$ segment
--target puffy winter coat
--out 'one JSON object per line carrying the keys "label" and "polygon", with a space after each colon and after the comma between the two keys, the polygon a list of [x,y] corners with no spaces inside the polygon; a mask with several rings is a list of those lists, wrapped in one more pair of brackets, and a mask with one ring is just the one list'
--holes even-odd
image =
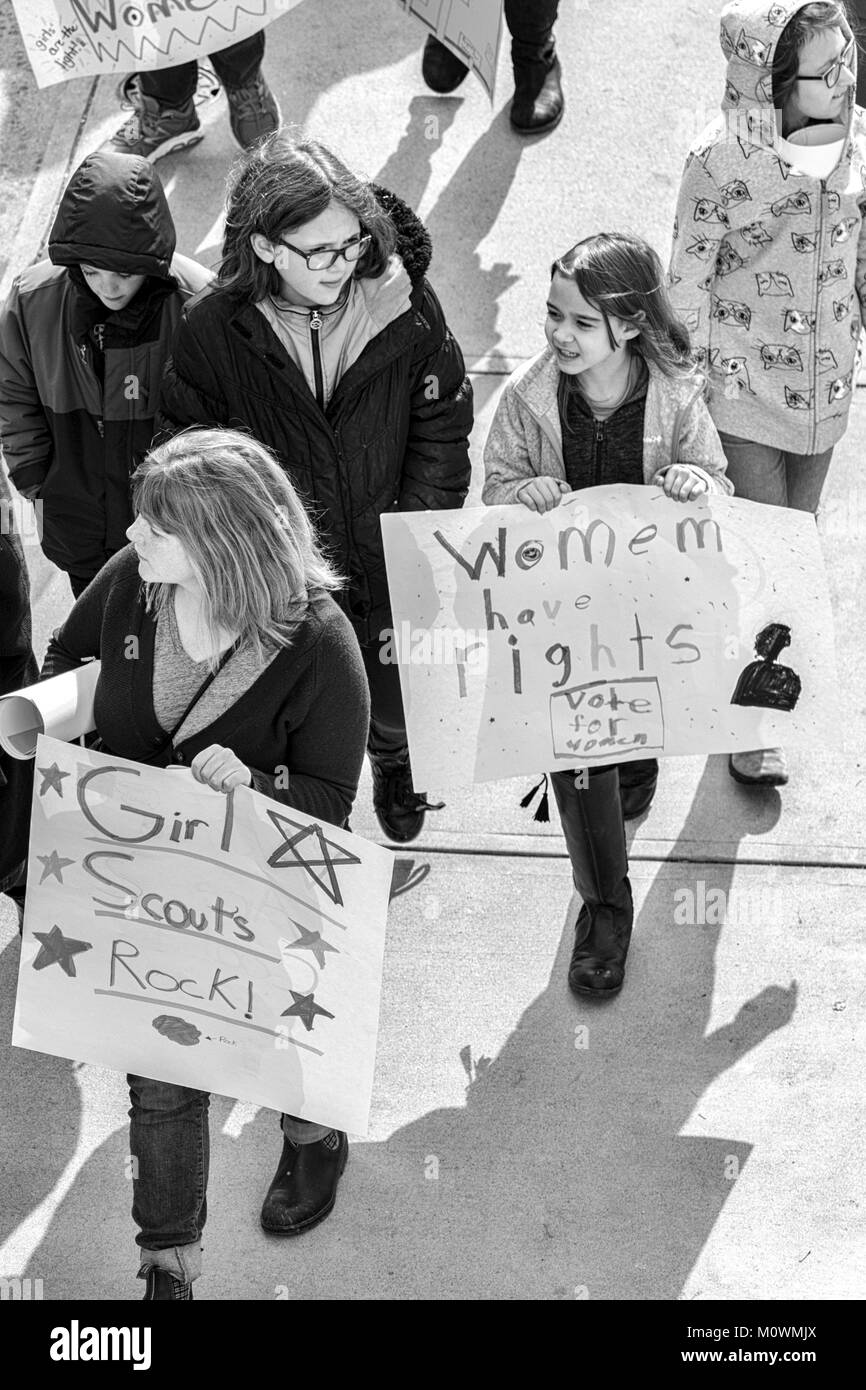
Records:
{"label": "puffy winter coat", "polygon": [[711,385],[709,408],[719,430],[804,455],[831,448],[845,432],[854,383],[855,356],[860,332],[866,258],[863,212],[866,197],[866,113],[853,104],[853,87],[841,117],[847,132],[839,163],[824,180],[801,171],[780,154],[772,93],[772,65],[779,33],[806,0],[736,0],[723,8],[720,41],[729,66],[721,115],[705,130],[688,155],[678,200],[670,275],[671,299],[687,326]]}
{"label": "puffy winter coat", "polygon": [[[151,444],[160,380],[184,302],[209,282],[210,274],[194,262],[174,254],[175,230],[157,173],[146,159],[101,150],[78,167],[65,192],[49,239],[49,259],[20,274],[0,315],[0,440],[13,484],[42,503],[43,551],[57,566],[77,576],[93,577],[109,557],[127,544],[125,532],[131,521],[128,478]],[[80,263],[149,277],[128,307],[110,314],[86,285]],[[90,329],[103,320],[104,381],[96,374]]]}
{"label": "puffy winter coat", "polygon": [[470,480],[468,437],[473,423],[472,394],[460,349],[447,326],[439,301],[424,277],[432,254],[426,230],[411,210],[391,193],[376,191],[397,229],[397,250],[411,281],[410,307],[386,324],[342,375],[325,410],[321,410],[303,375],[255,305],[241,302],[223,289],[209,289],[185,309],[163,386],[159,424],[171,429],[194,425],[243,427],[274,451],[316,519],[334,560],[349,582],[340,598],[362,644],[374,640],[391,619],[379,517],[384,512],[462,507]]}
{"label": "puffy winter coat", "polygon": [[[560,368],[549,346],[537,356],[517,369],[503,386],[484,448],[485,480],[482,497],[488,505],[509,504],[519,500],[517,495],[526,482],[539,475],[566,479],[557,389]],[[703,400],[704,379],[670,379],[648,362],[649,378],[645,406],[642,467],[645,484],[651,483],[656,474],[677,463],[688,463],[703,474],[711,492],[730,493],[733,487],[726,476],[726,462],[722,447]]]}

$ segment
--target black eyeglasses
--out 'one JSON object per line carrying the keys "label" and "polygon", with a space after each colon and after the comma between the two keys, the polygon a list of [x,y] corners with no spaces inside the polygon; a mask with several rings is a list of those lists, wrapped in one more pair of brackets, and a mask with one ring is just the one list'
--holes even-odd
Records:
{"label": "black eyeglasses", "polygon": [[355,263],[370,245],[372,238],[371,234],[365,234],[335,250],[316,250],[305,253],[284,240],[278,239],[279,243],[305,260],[308,269],[315,272],[330,269],[341,256],[349,263]]}
{"label": "black eyeglasses", "polygon": [[798,74],[797,80],[801,81],[808,80],[823,81],[828,88],[832,89],[838,84],[843,66],[853,74],[852,64],[854,60],[856,48],[855,43],[852,39],[840,56],[823,74],[813,75],[806,75]]}

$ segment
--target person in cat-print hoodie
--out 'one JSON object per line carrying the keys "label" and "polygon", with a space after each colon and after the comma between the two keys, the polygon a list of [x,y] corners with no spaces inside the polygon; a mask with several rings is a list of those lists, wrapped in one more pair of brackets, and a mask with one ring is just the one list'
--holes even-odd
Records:
{"label": "person in cat-print hoodie", "polygon": [[[720,435],[735,494],[754,501],[816,513],[834,448],[846,429],[853,393],[866,275],[866,114],[854,104],[856,45],[841,0],[806,3],[801,0],[732,0],[721,12],[721,46],[728,64],[722,110],[689,151],[679,192],[669,279],[671,300],[689,330],[695,356],[710,380],[708,408]],[[730,773],[741,782],[780,785],[788,780],[782,749],[739,752],[730,759]]]}

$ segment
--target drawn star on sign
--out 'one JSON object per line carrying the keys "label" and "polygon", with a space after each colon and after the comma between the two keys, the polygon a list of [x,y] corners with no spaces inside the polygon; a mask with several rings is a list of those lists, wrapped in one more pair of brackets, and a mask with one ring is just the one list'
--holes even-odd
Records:
{"label": "drawn star on sign", "polygon": [[[286,868],[303,867],[337,906],[344,904],[334,865],[360,864],[360,858],[327,838],[319,824],[307,825],[294,821],[289,817],[269,809],[267,814],[284,839],[267,861],[269,867]],[[308,837],[314,837],[315,845],[308,847],[314,852],[317,846],[321,857],[305,857],[296,847]],[[297,833],[286,838],[285,826],[293,827]],[[327,873],[327,882],[315,870],[321,866]],[[291,852],[293,860],[282,858],[286,850]]]}
{"label": "drawn star on sign", "polygon": [[325,969],[325,952],[338,953],[338,949],[323,939],[320,932],[314,932],[307,929],[292,919],[294,925],[301,934],[298,938],[290,942],[286,942],[286,949],[306,949],[312,952],[320,968]]}
{"label": "drawn star on sign", "polygon": [[334,1015],[317,1004],[315,1002],[313,993],[306,995],[291,990],[294,1004],[282,1012],[281,1017],[294,1016],[300,1017],[307,1031],[312,1031],[315,1015],[321,1015],[333,1019]]}
{"label": "drawn star on sign", "polygon": [[33,969],[40,970],[45,968],[57,962],[69,977],[76,977],[76,970],[73,955],[92,949],[92,943],[64,937],[59,927],[55,924],[50,933],[34,932],[34,937],[41,943],[40,950],[33,962]]}
{"label": "drawn star on sign", "polygon": [[43,883],[49,875],[54,875],[60,883],[64,883],[61,870],[77,861],[61,857],[54,849],[49,855],[38,855],[37,857],[43,865],[43,869],[39,884]]}
{"label": "drawn star on sign", "polygon": [[62,779],[72,774],[61,770],[55,761],[51,766],[46,768],[40,767],[36,770],[42,775],[42,783],[39,790],[39,795],[43,797],[48,789],[55,789],[62,799],[63,794]]}

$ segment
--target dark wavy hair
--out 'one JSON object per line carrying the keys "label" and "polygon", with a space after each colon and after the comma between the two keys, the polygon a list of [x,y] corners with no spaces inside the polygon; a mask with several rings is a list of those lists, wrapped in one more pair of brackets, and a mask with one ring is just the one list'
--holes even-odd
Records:
{"label": "dark wavy hair", "polygon": [[833,28],[851,27],[850,19],[843,0],[814,0],[799,9],[786,24],[779,37],[774,54],[772,71],[773,103],[776,110],[784,110],[796,83],[801,52],[805,43],[817,33]]}
{"label": "dark wavy hair", "polygon": [[259,259],[251,243],[251,235],[258,232],[271,241],[299,228],[325,211],[333,199],[358,217],[363,233],[370,233],[372,242],[356,264],[355,278],[374,277],[382,274],[395,247],[396,233],[390,218],[378,202],[370,184],[355,175],[325,146],[284,127],[256,145],[237,162],[229,177],[222,258],[217,277],[217,285],[247,302],[257,302],[279,291],[280,281],[276,267]]}
{"label": "dark wavy hair", "polygon": [[551,277],[559,274],[574,282],[583,298],[602,314],[612,351],[617,347],[610,321],[611,316],[639,329],[639,336],[631,341],[644,358],[668,377],[685,377],[695,373],[690,357],[690,340],[687,328],[675,314],[666,290],[663,269],[657,253],[646,241],[628,234],[603,232],[584,239],[552,264]]}

